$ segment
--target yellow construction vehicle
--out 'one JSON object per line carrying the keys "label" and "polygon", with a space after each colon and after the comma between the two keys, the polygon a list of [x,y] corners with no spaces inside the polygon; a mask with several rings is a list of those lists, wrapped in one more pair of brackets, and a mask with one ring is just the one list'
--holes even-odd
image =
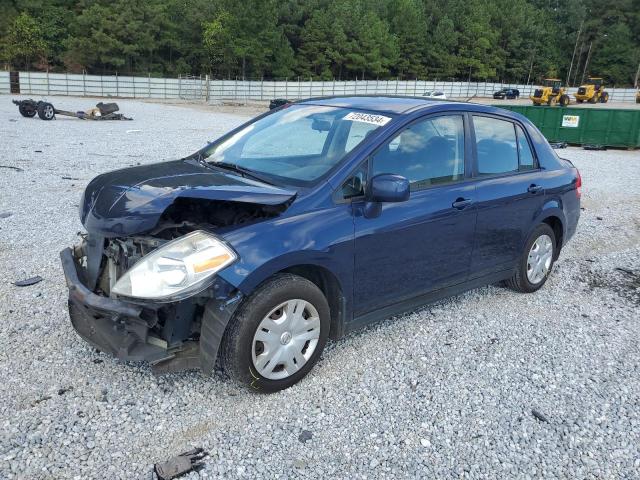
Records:
{"label": "yellow construction vehicle", "polygon": [[636,103],[640,104],[640,91],[639,89],[636,95]]}
{"label": "yellow construction vehicle", "polygon": [[603,79],[599,77],[589,77],[587,83],[579,87],[577,93],[574,94],[578,103],[588,102],[589,103],[607,103],[610,95],[604,89]]}
{"label": "yellow construction vehicle", "polygon": [[543,79],[542,87],[535,90],[533,95],[529,96],[535,106],[546,104],[550,106],[554,106],[558,104],[565,106],[569,105],[570,101],[569,95],[565,93],[565,90],[560,79]]}

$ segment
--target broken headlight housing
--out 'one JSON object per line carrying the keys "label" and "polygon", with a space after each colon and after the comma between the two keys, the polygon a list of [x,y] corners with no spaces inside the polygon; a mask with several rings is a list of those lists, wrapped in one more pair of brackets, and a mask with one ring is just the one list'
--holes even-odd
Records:
{"label": "broken headlight housing", "polygon": [[212,234],[199,230],[178,238],[165,244],[161,247],[146,255],[121,276],[113,287],[111,292],[121,296],[154,300],[171,300],[188,296],[203,289],[212,276],[235,261],[237,257],[236,253],[228,246]]}

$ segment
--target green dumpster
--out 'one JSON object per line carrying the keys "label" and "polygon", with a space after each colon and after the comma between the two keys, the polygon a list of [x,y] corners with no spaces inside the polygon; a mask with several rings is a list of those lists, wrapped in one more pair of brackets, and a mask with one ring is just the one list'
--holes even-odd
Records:
{"label": "green dumpster", "polygon": [[614,147],[640,148],[640,110],[595,108],[584,108],[508,105],[500,105],[499,107],[522,114],[538,127],[544,136],[551,142],[566,142],[570,144],[585,145],[585,144]]}

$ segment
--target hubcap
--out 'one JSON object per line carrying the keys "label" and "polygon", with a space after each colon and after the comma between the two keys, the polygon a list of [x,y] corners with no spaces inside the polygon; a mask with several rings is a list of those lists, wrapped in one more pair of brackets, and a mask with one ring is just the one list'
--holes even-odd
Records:
{"label": "hubcap", "polygon": [[53,107],[49,106],[46,106],[45,109],[45,116],[48,118],[52,118],[54,113]]}
{"label": "hubcap", "polygon": [[528,255],[527,268],[527,279],[533,284],[538,284],[544,279],[549,272],[551,266],[553,254],[553,244],[549,235],[540,235],[533,244]]}
{"label": "hubcap", "polygon": [[259,374],[268,379],[277,380],[286,378],[292,375],[303,367],[311,357],[317,346],[320,335],[320,319],[316,308],[310,303],[301,299],[293,299],[285,302],[272,309],[261,321],[254,335],[252,346],[252,358],[253,364]]}

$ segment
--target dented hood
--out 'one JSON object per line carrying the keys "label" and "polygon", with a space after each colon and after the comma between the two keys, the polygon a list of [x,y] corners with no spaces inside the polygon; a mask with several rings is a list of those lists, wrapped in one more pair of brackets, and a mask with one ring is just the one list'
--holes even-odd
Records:
{"label": "dented hood", "polygon": [[178,160],[118,170],[100,175],[92,180],[87,187],[83,196],[80,207],[80,218],[87,231],[106,237],[123,236],[137,234],[150,230],[155,226],[163,213],[178,197],[251,203],[265,205],[277,205],[289,202],[297,192],[284,189],[228,172],[208,167],[192,160]]}

